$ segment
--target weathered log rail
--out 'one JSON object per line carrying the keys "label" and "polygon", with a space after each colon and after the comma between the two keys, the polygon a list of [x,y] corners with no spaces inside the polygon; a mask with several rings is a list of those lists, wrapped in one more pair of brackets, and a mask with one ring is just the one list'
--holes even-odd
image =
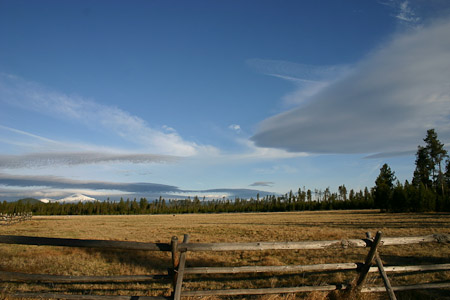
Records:
{"label": "weathered log rail", "polygon": [[32,219],[32,213],[30,212],[26,213],[20,213],[6,214],[0,213],[0,225],[11,225],[22,222],[27,221]]}
{"label": "weathered log rail", "polygon": [[[166,274],[115,276],[70,276],[34,274],[0,271],[0,282],[49,283],[122,283],[151,282],[172,282],[171,297],[157,296],[129,296],[81,295],[50,293],[13,293],[7,296],[20,298],[77,299],[112,299],[116,300],[127,299],[179,299],[183,297],[199,296],[252,295],[289,293],[300,293],[316,291],[341,291],[343,295],[363,292],[387,292],[390,299],[395,299],[395,292],[400,291],[418,289],[439,289],[450,288],[450,282],[420,283],[404,286],[391,286],[387,273],[429,272],[433,271],[437,272],[450,270],[450,263],[429,265],[397,266],[383,266],[378,249],[385,246],[397,246],[427,243],[450,243],[450,234],[440,234],[412,237],[383,237],[380,231],[373,239],[369,234],[363,239],[322,241],[282,242],[233,243],[190,243],[188,234],[184,236],[183,242],[178,243],[178,237],[173,237],[170,243],[150,243],[121,241],[89,240],[0,235],[0,243],[9,244],[96,248],[106,250],[127,250],[158,251],[169,252],[172,256],[172,265]],[[187,267],[188,252],[230,251],[296,250],[302,250],[347,249],[348,248],[371,248],[364,262],[350,263],[337,263],[306,265],[263,266],[211,267]],[[186,290],[183,286],[185,276],[207,276],[213,274],[274,273],[281,274],[288,273],[326,272],[329,271],[355,271],[354,281],[345,283],[330,285],[240,289],[192,290]],[[368,273],[379,272],[383,280],[384,286],[366,286],[365,283]]]}

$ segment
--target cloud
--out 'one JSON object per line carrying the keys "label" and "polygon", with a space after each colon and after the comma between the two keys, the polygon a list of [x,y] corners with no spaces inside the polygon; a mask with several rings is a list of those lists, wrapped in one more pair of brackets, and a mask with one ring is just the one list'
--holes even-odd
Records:
{"label": "cloud", "polygon": [[450,21],[437,23],[405,34],[395,36],[390,42],[372,53],[345,76],[327,87],[315,95],[307,106],[297,108],[264,120],[251,140],[255,142],[256,146],[278,148],[293,152],[326,153],[381,153],[405,151],[414,151],[429,128],[435,128],[442,142],[450,142],[450,55]]}
{"label": "cloud", "polygon": [[13,128],[1,125],[0,124],[0,129],[4,130],[18,134],[33,138],[34,139],[39,140],[43,142],[54,144],[58,143],[57,141],[43,137],[33,134],[20,130]]}
{"label": "cloud", "polygon": [[420,18],[416,16],[415,12],[414,11],[411,7],[409,1],[406,0],[399,3],[398,12],[398,13],[395,17],[400,20],[404,22],[412,23],[416,23],[420,21]]}
{"label": "cloud", "polygon": [[167,198],[176,199],[196,196],[209,198],[220,198],[225,197],[230,198],[237,197],[246,198],[255,197],[259,192],[261,196],[272,194],[269,192],[251,189],[225,188],[202,190],[183,190],[175,186],[155,183],[127,183],[113,182],[69,179],[57,176],[45,176],[15,175],[0,173],[0,197],[5,197],[12,200],[16,200],[21,197],[54,198],[65,197],[72,194],[82,194],[104,199],[109,196],[122,197],[143,197],[156,198],[160,196]]}
{"label": "cloud", "polygon": [[178,187],[169,185],[150,183],[120,183],[101,181],[86,181],[69,179],[56,176],[42,176],[16,175],[4,174],[0,173],[0,184],[5,186],[22,187],[43,187],[61,189],[78,189],[101,190],[114,190],[126,192],[140,193],[151,192],[155,192],[162,193],[179,191]]}
{"label": "cloud", "polygon": [[33,153],[27,153],[16,155],[0,154],[0,168],[12,169],[25,168],[33,168],[59,166],[69,166],[108,163],[127,163],[138,164],[161,163],[170,163],[179,161],[181,157],[169,155],[140,153],[131,152],[126,150],[94,145],[53,140],[24,131],[9,127],[0,125],[0,133],[3,137],[0,142],[6,144],[20,147],[14,149],[13,153],[21,152],[19,150],[33,151]]}
{"label": "cloud", "polygon": [[283,97],[283,103],[290,106],[294,105],[303,104],[319,91],[331,84],[336,78],[349,71],[349,66],[345,65],[319,66],[309,65],[277,60],[250,59],[245,62],[246,64],[255,70],[263,74],[290,81],[292,83],[296,85],[297,89],[293,92]]}
{"label": "cloud", "polygon": [[274,185],[274,182],[266,181],[258,181],[260,182],[255,182],[249,185],[250,186],[269,186],[269,187]]}
{"label": "cloud", "polygon": [[240,139],[235,139],[236,143],[242,145],[246,150],[243,152],[238,154],[226,155],[221,155],[227,159],[240,160],[257,160],[280,159],[285,159],[299,157],[304,157],[309,155],[303,152],[289,152],[283,149],[279,149],[267,147],[260,147],[254,144],[256,143],[248,139],[238,138]]}
{"label": "cloud", "polygon": [[0,155],[0,168],[12,169],[19,168],[30,168],[61,165],[80,165],[87,164],[110,163],[122,163],[124,162],[137,164],[152,163],[173,162],[177,160],[177,157],[164,155],[142,154],[123,154],[111,153],[89,152],[75,152],[71,153],[36,153],[20,155]]}
{"label": "cloud", "polygon": [[392,157],[405,156],[413,155],[417,152],[412,150],[410,151],[402,151],[390,152],[378,153],[366,156],[366,157],[363,158],[369,159],[388,158]]}
{"label": "cloud", "polygon": [[233,124],[228,127],[228,128],[237,132],[238,133],[242,132],[241,131],[241,129],[240,125],[234,124]]}
{"label": "cloud", "polygon": [[290,174],[297,173],[299,170],[289,165],[274,165],[274,166],[266,168],[258,168],[253,171],[260,174],[277,174],[275,173]]}
{"label": "cloud", "polygon": [[256,197],[258,193],[262,197],[269,195],[273,195],[273,193],[265,191],[250,189],[235,189],[223,188],[221,189],[211,189],[205,190],[200,192],[207,194],[218,195],[218,194],[223,196],[222,197],[230,198],[237,197],[244,198],[248,199],[252,197]]}
{"label": "cloud", "polygon": [[387,6],[392,10],[391,16],[396,19],[400,25],[404,25],[411,28],[423,26],[425,24],[441,18],[447,18],[450,12],[450,2],[446,0],[385,0],[383,1],[379,1],[380,4]]}
{"label": "cloud", "polygon": [[30,110],[56,118],[60,118],[72,120],[86,125],[91,128],[97,128],[114,133],[124,139],[152,149],[152,152],[162,154],[185,156],[191,156],[196,154],[200,151],[207,151],[211,150],[211,146],[202,146],[195,143],[183,140],[175,130],[165,125],[161,130],[150,127],[146,121],[119,108],[105,105],[77,96],[70,96],[62,93],[49,90],[38,84],[24,80],[16,76],[2,73],[0,73],[0,101],[2,101],[25,110]]}
{"label": "cloud", "polygon": [[332,78],[341,73],[347,70],[348,67],[344,65],[324,66],[316,66],[305,64],[301,64],[287,61],[260,59],[257,58],[253,59],[247,59],[246,64],[260,73],[273,76],[278,77],[296,82],[309,82],[311,83],[321,81],[327,78]]}

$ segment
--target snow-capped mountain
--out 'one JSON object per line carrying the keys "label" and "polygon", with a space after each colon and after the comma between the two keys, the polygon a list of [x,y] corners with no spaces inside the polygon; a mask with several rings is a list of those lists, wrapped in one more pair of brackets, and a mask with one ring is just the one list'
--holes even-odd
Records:
{"label": "snow-capped mountain", "polygon": [[57,201],[57,200],[49,198],[42,198],[44,199],[40,199],[38,200],[44,203],[54,202]]}
{"label": "snow-capped mountain", "polygon": [[72,203],[76,202],[76,203],[81,201],[82,202],[92,202],[97,201],[97,199],[81,194],[74,194],[72,195],[55,201],[60,202]]}

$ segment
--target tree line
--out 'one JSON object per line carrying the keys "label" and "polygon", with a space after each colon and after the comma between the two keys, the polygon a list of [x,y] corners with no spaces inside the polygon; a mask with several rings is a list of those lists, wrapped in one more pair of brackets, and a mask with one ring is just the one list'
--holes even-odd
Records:
{"label": "tree line", "polygon": [[424,139],[425,145],[419,145],[416,153],[415,168],[411,182],[406,180],[403,185],[396,179],[395,174],[387,164],[383,165],[377,178],[373,190],[374,205],[382,211],[402,212],[407,211],[423,212],[424,211],[450,211],[450,160],[443,143],[439,141],[437,134],[434,129],[429,129]]}
{"label": "tree line", "polygon": [[197,197],[182,199],[166,199],[162,197],[150,201],[144,198],[130,200],[121,198],[120,201],[106,201],[67,203],[54,202],[44,203],[36,200],[24,199],[14,202],[0,202],[0,212],[5,213],[31,212],[35,215],[115,215],[138,214],[168,214],[201,213],[246,212],[271,212],[344,209],[368,209],[377,208],[382,211],[399,212],[450,211],[450,160],[443,145],[438,139],[434,129],[429,129],[424,140],[425,146],[418,146],[415,162],[416,166],[411,183],[407,181],[403,184],[396,179],[395,174],[386,163],[382,166],[373,188],[360,191],[349,190],[343,185],[339,186],[337,192],[331,192],[329,188],[323,190],[317,189],[313,191],[299,188],[296,192],[291,191],[283,195],[268,195],[261,198],[258,193],[255,198],[245,199],[238,198],[232,199],[221,198],[212,200],[202,199]]}
{"label": "tree line", "polygon": [[0,212],[9,213],[15,213],[24,211],[31,212],[35,215],[104,215],[161,214],[208,213],[247,212],[271,212],[317,210],[346,209],[363,209],[374,208],[372,194],[367,188],[363,191],[356,192],[352,189],[348,194],[344,185],[340,187],[340,193],[331,193],[329,188],[322,190],[299,190],[295,193],[291,191],[283,195],[269,195],[261,197],[257,194],[255,198],[243,199],[237,197],[231,200],[226,198],[209,200],[197,197],[182,199],[165,199],[161,197],[152,201],[143,198],[130,200],[121,198],[120,201],[104,201],[69,203],[52,202],[46,203],[21,200],[14,202],[6,202],[0,203]]}

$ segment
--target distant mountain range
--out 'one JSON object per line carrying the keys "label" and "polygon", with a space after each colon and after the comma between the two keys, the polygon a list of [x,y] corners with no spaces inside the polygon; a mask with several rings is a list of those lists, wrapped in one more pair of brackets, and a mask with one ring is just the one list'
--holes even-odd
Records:
{"label": "distant mountain range", "polygon": [[[224,188],[220,189],[198,190],[180,190],[176,193],[167,193],[163,194],[157,193],[133,194],[134,198],[138,199],[144,197],[152,201],[153,199],[157,199],[161,196],[166,199],[182,199],[193,198],[193,195],[197,195],[199,199],[206,199],[206,200],[227,198],[228,199],[233,199],[237,197],[244,199],[256,198],[259,193],[259,197],[263,197],[274,194],[264,191],[249,189],[231,189]],[[38,199],[29,197],[15,201],[21,201],[24,203],[28,203],[33,204],[42,202],[43,203],[47,203],[51,202],[55,203],[71,203],[86,202],[105,201],[110,199],[105,196],[98,198],[100,199],[78,193],[60,199],[48,198],[42,198]],[[112,201],[117,201],[121,197],[116,196]],[[15,202],[12,198],[10,201]]]}

